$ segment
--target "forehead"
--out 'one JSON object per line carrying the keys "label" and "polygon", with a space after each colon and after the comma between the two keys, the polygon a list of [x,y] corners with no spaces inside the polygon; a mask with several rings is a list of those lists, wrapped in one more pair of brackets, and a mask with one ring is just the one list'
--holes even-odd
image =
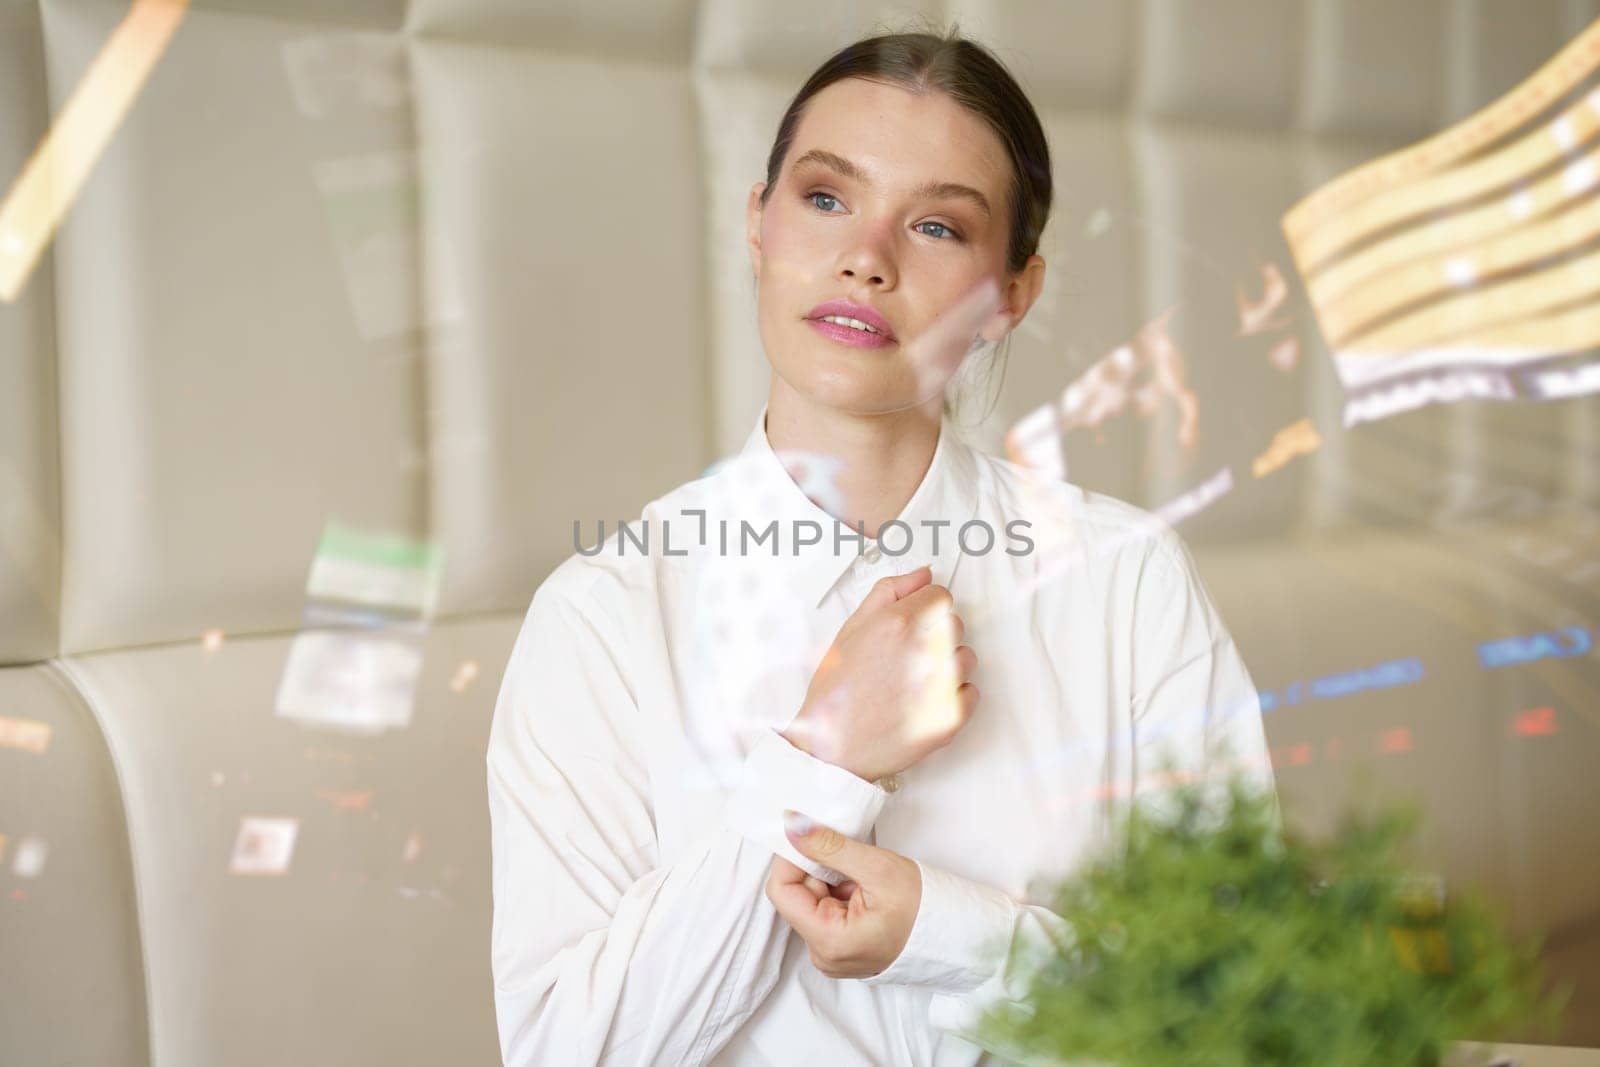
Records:
{"label": "forehead", "polygon": [[848,78],[825,87],[808,102],[787,158],[794,159],[812,148],[824,148],[857,163],[878,186],[907,186],[931,179],[969,184],[985,192],[997,204],[1010,170],[1003,144],[986,122],[937,89],[920,92],[858,78]]}

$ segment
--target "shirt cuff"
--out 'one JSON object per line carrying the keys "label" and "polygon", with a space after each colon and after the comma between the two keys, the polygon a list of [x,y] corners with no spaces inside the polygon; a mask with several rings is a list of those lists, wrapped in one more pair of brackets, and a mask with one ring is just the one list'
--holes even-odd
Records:
{"label": "shirt cuff", "polygon": [[871,984],[885,983],[919,985],[939,994],[966,995],[1000,975],[1003,969],[1020,906],[999,890],[917,862],[922,877],[921,900],[908,940],[895,960],[884,970],[861,981]]}
{"label": "shirt cuff", "polygon": [[740,780],[724,805],[724,822],[743,836],[834,886],[845,880],[843,875],[800,854],[787,839],[782,821],[782,810],[791,809],[848,837],[861,840],[869,833],[889,794],[877,786],[844,769],[816,758],[791,744],[775,730],[766,730],[750,751],[742,767]]}

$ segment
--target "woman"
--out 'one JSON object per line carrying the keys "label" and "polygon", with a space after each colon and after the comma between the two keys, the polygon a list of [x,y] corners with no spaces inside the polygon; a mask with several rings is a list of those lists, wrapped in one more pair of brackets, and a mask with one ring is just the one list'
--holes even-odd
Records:
{"label": "woman", "polygon": [[488,752],[495,900],[493,963],[501,1044],[507,1063],[975,1064],[970,1025],[986,1002],[1015,994],[1027,951],[1062,933],[1058,917],[1022,899],[1030,879],[1062,875],[1103,844],[1117,803],[1154,785],[1158,760],[1187,775],[1219,766],[1219,753],[1266,767],[1256,693],[1179,540],[1139,511],[975,451],[960,439],[943,401],[968,352],[995,344],[1020,322],[1040,292],[1045,266],[1036,249],[1052,200],[1047,144],[1031,104],[992,55],[960,37],[908,33],[860,41],[827,60],[794,97],[747,210],[761,340],[772,369],[768,401],[739,456],[645,507],[640,522],[574,554],[538,588],[504,677]]}

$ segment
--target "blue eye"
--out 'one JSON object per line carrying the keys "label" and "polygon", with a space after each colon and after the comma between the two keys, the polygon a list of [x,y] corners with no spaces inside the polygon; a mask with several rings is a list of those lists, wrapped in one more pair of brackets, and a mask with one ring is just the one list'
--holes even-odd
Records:
{"label": "blue eye", "polygon": [[[963,240],[959,233],[942,223],[932,221],[918,224],[919,228],[925,226],[937,227],[940,232],[925,234],[938,240],[953,240],[959,242]],[[834,205],[838,205],[838,198],[825,192],[819,191],[805,193],[803,199],[825,213],[834,213],[831,208],[818,202],[819,200],[830,201]]]}

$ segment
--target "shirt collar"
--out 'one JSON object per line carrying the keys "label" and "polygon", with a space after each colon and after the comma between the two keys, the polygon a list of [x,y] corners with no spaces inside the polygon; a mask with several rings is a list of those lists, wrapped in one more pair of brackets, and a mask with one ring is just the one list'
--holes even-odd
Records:
{"label": "shirt collar", "polygon": [[[752,549],[763,564],[779,568],[790,585],[812,607],[817,606],[849,568],[857,555],[881,543],[868,535],[859,547],[853,536],[854,530],[819,506],[795,480],[765,434],[767,408],[764,404],[744,445],[728,473],[740,483],[734,496],[736,516],[729,531],[730,543],[738,536],[737,521],[746,518],[757,533],[777,519],[777,557],[770,556],[771,548]],[[897,517],[907,528],[887,528],[882,544],[896,550],[909,542],[907,550],[896,556],[884,550],[878,568],[883,575],[904,573],[930,564],[933,583],[949,587],[961,554],[957,536],[961,526],[975,516],[978,499],[978,467],[971,448],[945,414],[931,463],[919,486]],[[823,532],[818,544],[794,546],[802,520],[816,522]],[[941,520],[949,524],[935,528],[924,524]],[[835,531],[840,535],[838,551],[834,552]],[[805,537],[815,533],[806,527]]]}

